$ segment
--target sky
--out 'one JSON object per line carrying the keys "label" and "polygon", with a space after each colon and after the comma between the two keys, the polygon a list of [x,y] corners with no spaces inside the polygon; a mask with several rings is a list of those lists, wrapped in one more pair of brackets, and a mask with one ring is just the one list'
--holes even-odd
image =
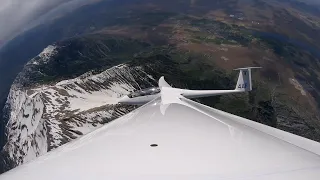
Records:
{"label": "sky", "polygon": [[[0,0],[0,45],[11,39],[18,34],[29,28],[30,28],[30,24],[36,25],[35,21],[44,15],[61,7],[70,7],[70,3],[72,6],[76,6],[80,4],[84,4],[86,2],[92,2],[92,0]],[[43,17],[42,20],[43,22]]]}

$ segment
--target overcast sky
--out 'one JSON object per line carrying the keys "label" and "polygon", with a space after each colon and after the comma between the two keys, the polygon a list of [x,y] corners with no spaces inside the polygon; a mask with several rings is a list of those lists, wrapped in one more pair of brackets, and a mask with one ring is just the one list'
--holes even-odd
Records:
{"label": "overcast sky", "polygon": [[58,7],[65,6],[69,7],[70,5],[75,6],[82,3],[87,2],[92,2],[92,0],[0,0],[0,43],[8,40],[19,33],[23,32],[25,29],[30,27],[30,23],[35,25],[34,21],[46,13],[58,8]]}

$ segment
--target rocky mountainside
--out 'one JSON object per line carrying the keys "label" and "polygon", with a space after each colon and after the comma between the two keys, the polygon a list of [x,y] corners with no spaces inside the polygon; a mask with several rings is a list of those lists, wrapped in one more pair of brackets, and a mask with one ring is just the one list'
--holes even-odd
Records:
{"label": "rocky mountainside", "polygon": [[7,133],[7,141],[4,150],[9,166],[16,166],[26,162],[80,136],[88,133],[100,127],[104,124],[129,112],[136,107],[117,104],[117,99],[121,96],[137,89],[155,85],[156,81],[153,77],[145,73],[143,68],[138,66],[130,66],[126,64],[122,64],[109,68],[98,73],[97,72],[89,71],[77,77],[56,82],[36,83],[32,79],[34,74],[38,74],[42,78],[46,76],[40,69],[56,60],[55,56],[62,52],[57,50],[57,46],[49,46],[41,53],[30,61],[16,79],[12,86],[5,107],[4,112],[8,123],[6,127]]}

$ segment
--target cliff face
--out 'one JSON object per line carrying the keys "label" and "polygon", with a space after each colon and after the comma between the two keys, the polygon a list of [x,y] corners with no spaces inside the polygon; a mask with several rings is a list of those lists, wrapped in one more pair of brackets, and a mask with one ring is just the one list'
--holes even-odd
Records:
{"label": "cliff face", "polygon": [[10,159],[15,162],[19,164],[28,161],[41,154],[47,152],[47,127],[45,121],[42,117],[43,113],[44,115],[45,106],[42,100],[41,94],[36,94],[31,97],[24,92],[20,90],[13,86],[11,90],[8,98],[7,103],[5,108],[9,110],[10,108],[9,120],[7,126],[6,125],[8,142],[3,149],[9,154]]}

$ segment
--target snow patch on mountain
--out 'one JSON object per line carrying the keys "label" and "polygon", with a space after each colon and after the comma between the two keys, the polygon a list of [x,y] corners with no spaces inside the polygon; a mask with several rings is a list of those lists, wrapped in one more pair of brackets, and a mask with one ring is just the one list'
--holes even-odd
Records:
{"label": "snow patch on mountain", "polygon": [[46,114],[51,117],[55,116],[57,118],[62,116],[66,114],[66,112],[72,112],[77,113],[91,109],[95,107],[98,107],[109,104],[117,104],[119,98],[125,94],[127,94],[136,89],[131,85],[123,81],[110,81],[110,79],[119,78],[118,75],[126,73],[127,74],[126,78],[130,77],[129,68],[124,65],[120,65],[109,69],[101,73],[96,75],[92,75],[92,72],[87,73],[77,78],[68,80],[61,81],[56,84],[52,86],[47,86],[47,85],[32,89],[28,90],[28,94],[41,93],[43,98],[44,103],[46,108]]}
{"label": "snow patch on mountain", "polygon": [[[121,105],[117,103],[119,98],[125,94],[141,88],[140,86],[144,81],[148,86],[155,82],[153,78],[145,73],[141,67],[130,67],[126,64],[122,64],[111,68],[97,74],[90,72],[84,74],[76,78],[64,80],[54,84],[50,84],[35,86],[31,88],[24,88],[18,83],[22,81],[17,79],[11,89],[7,102],[7,109],[10,113],[7,127],[8,137],[8,142],[5,146],[5,150],[10,153],[10,158],[18,165],[24,163],[61,145],[90,132],[115,119],[133,110],[134,106]],[[49,57],[49,55],[41,58],[42,59]],[[38,62],[43,60],[32,60]],[[37,65],[32,63],[35,67]]]}
{"label": "snow patch on mountain", "polygon": [[40,94],[35,95],[31,98],[24,92],[17,89],[13,86],[10,92],[6,106],[11,110],[10,114],[10,118],[6,127],[7,131],[8,142],[4,148],[8,153],[10,158],[18,164],[31,160],[35,157],[46,152],[47,146],[47,136],[46,132],[47,130],[44,119],[42,119],[42,115],[44,111],[44,105],[41,98]]}
{"label": "snow patch on mountain", "polygon": [[57,53],[58,53],[57,49],[56,51],[57,47],[53,45],[50,45],[47,47],[38,55],[41,59],[43,63],[47,63],[49,59]]}

